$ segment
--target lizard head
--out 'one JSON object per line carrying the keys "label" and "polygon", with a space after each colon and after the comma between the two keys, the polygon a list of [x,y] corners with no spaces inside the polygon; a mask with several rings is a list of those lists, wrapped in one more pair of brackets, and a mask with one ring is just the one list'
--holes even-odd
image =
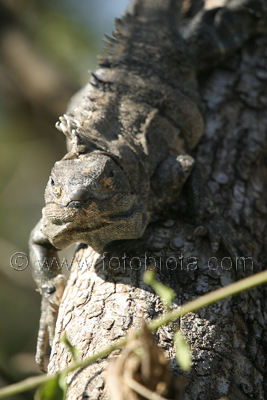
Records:
{"label": "lizard head", "polygon": [[145,207],[133,192],[126,176],[118,164],[108,156],[102,154],[92,153],[88,155],[81,155],[77,158],[58,161],[52,170],[45,192],[45,199],[46,205],[43,209],[43,232],[54,246],[59,249],[65,248],[71,244],[77,242],[88,244],[96,250],[100,252],[106,244],[114,240],[136,238],[141,236],[147,224],[147,213]]}

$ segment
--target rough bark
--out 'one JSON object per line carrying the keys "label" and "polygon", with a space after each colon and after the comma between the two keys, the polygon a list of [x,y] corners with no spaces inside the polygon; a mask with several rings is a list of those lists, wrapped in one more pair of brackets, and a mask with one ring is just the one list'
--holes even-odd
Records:
{"label": "rough bark", "polygon": [[[122,336],[130,329],[139,327],[143,317],[148,321],[162,313],[164,308],[158,297],[141,281],[145,268],[156,260],[156,269],[160,280],[174,289],[177,295],[174,308],[194,298],[256,272],[248,261],[245,269],[237,271],[234,264],[230,265],[229,256],[221,247],[212,260],[209,238],[190,239],[196,226],[186,211],[183,199],[178,199],[176,205],[164,217],[149,225],[142,239],[110,244],[104,259],[90,248],[81,247],[77,250],[75,260],[59,312],[54,343],[48,371],[55,372],[71,362],[70,352],[59,342],[60,335],[65,331],[71,343],[80,349],[83,357],[93,354],[102,347]],[[238,53],[217,69],[199,77],[200,88],[206,107],[207,120],[205,134],[198,148],[196,157],[210,188],[219,213],[236,228],[264,268],[265,260],[266,202],[267,193],[265,186],[267,171],[266,158],[267,54],[267,37],[259,37],[253,39]],[[267,399],[266,341],[267,337],[266,326],[267,318],[266,287],[260,287],[225,300],[182,318],[179,324],[192,347],[193,363],[184,399],[220,399],[223,395],[230,399]],[[104,383],[105,369],[109,359],[105,359],[69,376],[69,399],[109,399]],[[172,342],[174,326],[167,326],[158,330],[156,336],[158,343],[164,350],[176,375],[183,375],[176,362]],[[122,259],[127,255],[126,264]],[[108,357],[113,358],[118,352]]]}

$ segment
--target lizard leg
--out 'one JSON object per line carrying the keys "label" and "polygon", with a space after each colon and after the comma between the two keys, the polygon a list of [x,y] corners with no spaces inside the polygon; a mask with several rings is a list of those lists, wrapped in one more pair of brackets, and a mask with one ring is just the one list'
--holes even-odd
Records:
{"label": "lizard leg", "polygon": [[41,370],[45,370],[44,364],[46,349],[48,341],[51,347],[54,338],[55,324],[59,307],[65,286],[66,277],[60,273],[61,270],[56,248],[50,243],[42,231],[42,219],[31,232],[29,243],[30,259],[32,268],[32,272],[35,282],[37,283],[38,289],[42,297],[41,306],[41,313],[38,336],[36,354],[35,359]]}
{"label": "lizard leg", "polygon": [[267,32],[267,4],[266,0],[231,0],[227,6],[210,9],[201,11],[193,18],[189,22],[185,22],[181,30],[181,33],[187,43],[190,50],[195,60],[197,60],[197,66],[198,70],[208,69],[218,64],[243,45],[243,43],[251,37],[258,34],[263,34]]}
{"label": "lizard leg", "polygon": [[194,232],[193,238],[199,235],[208,235],[210,239],[213,253],[217,251],[221,242],[229,253],[233,261],[240,267],[244,265],[243,262],[249,258],[255,266],[259,266],[253,258],[250,252],[244,244],[243,241],[235,230],[221,216],[216,213],[212,199],[206,185],[201,176],[199,169],[195,166],[190,177],[187,181],[185,187],[191,211],[198,224],[198,226]]}
{"label": "lizard leg", "polygon": [[184,186],[187,197],[189,209],[198,225],[193,234],[193,238],[199,235],[208,235],[210,239],[213,253],[217,251],[221,242],[222,242],[233,260],[240,268],[243,264],[244,260],[250,259],[256,267],[258,265],[252,257],[249,251],[238,234],[224,219],[216,213],[213,202],[206,184],[202,178],[198,167],[194,163],[194,159],[187,155],[181,155],[179,156],[171,156],[164,160],[157,169],[151,180],[151,188],[154,195],[153,209],[157,212],[161,213],[177,198]]}
{"label": "lizard leg", "polygon": [[188,178],[192,170],[194,164],[194,160],[191,156],[187,155],[174,155],[170,156],[163,161],[156,170],[151,180],[151,187],[154,198],[152,199],[153,209],[156,213],[159,212],[159,213],[163,212],[166,206],[173,204],[173,199],[178,197],[181,192],[185,182]]}

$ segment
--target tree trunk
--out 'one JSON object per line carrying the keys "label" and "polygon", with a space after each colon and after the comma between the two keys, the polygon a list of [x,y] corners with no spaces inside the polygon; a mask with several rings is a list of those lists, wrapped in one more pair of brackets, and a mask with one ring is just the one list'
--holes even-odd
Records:
{"label": "tree trunk", "polygon": [[[181,198],[174,207],[164,217],[149,225],[144,235],[140,240],[111,243],[104,256],[96,253],[90,248],[82,246],[77,250],[71,273],[59,312],[54,343],[49,366],[50,374],[71,363],[70,353],[59,341],[60,335],[65,331],[71,343],[82,350],[82,358],[95,353],[102,347],[125,335],[129,329],[140,327],[142,318],[149,321],[165,311],[159,298],[141,281],[147,265],[155,264],[159,280],[174,289],[177,296],[173,307],[177,307],[199,296],[257,272],[248,259],[245,268],[237,270],[222,246],[216,254],[212,256],[209,239],[201,236],[192,241],[191,237],[196,227],[194,222],[184,210],[184,202]],[[267,172],[266,154],[267,58],[267,37],[257,37],[247,43],[244,48],[221,66],[199,77],[200,90],[206,107],[206,131],[197,151],[196,158],[211,191],[218,211],[241,235],[263,268],[266,255],[265,245],[267,191],[265,187]],[[185,395],[185,400],[220,399],[223,395],[230,399],[267,399],[266,338],[267,307],[266,303],[267,287],[259,287],[182,317],[180,324],[185,336],[192,348],[193,364],[189,374]],[[105,369],[110,359],[120,352],[116,351],[111,356],[69,376],[69,399],[109,399],[104,381]],[[183,375],[177,364],[172,342],[174,326],[164,326],[156,332],[157,343],[163,348],[175,375]]]}

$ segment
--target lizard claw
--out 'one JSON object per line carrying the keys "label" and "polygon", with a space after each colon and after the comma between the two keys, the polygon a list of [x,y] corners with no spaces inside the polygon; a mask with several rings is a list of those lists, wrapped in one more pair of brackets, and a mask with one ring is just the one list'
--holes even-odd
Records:
{"label": "lizard claw", "polygon": [[207,228],[202,225],[198,226],[194,231],[193,236],[192,234],[192,239],[194,239],[198,236],[205,236],[209,233],[208,232]]}
{"label": "lizard claw", "polygon": [[41,308],[41,316],[40,318],[36,353],[35,360],[38,365],[43,372],[46,372],[45,363],[45,358],[46,348],[49,341],[50,348],[52,346],[54,337],[55,329],[55,325],[59,307],[65,286],[67,278],[63,275],[58,275],[40,288],[39,291],[42,295]]}
{"label": "lizard claw", "polygon": [[211,241],[212,253],[214,254],[218,250],[220,242],[220,235],[217,234],[219,233],[213,232],[211,234],[212,227],[208,227],[201,225],[195,229],[193,234],[191,238],[193,240],[198,236],[205,236],[209,235]]}
{"label": "lizard claw", "polygon": [[210,217],[201,221],[201,226],[194,231],[193,238],[198,235],[202,235],[206,232],[210,238],[213,255],[218,249],[221,242],[229,253],[237,268],[238,267],[243,267],[246,260],[250,259],[253,265],[257,267],[259,266],[252,256],[250,252],[244,244],[242,238],[241,240],[238,234],[224,219],[217,215],[214,215]]}

